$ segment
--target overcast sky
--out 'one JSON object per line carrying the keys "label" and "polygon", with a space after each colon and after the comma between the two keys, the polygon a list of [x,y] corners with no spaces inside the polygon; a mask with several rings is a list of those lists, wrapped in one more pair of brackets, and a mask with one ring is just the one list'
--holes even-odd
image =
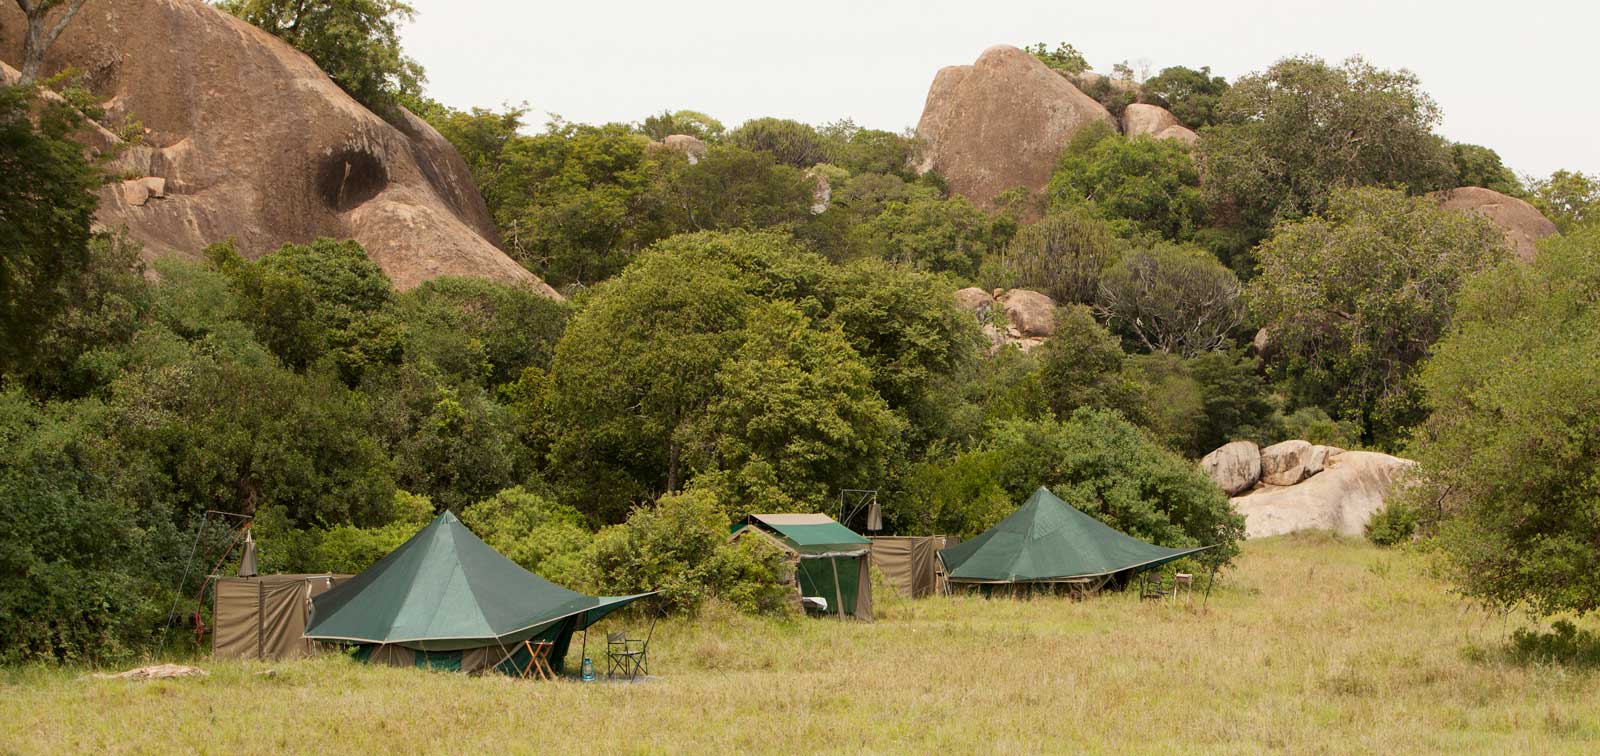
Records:
{"label": "overcast sky", "polygon": [[407,51],[427,68],[430,95],[456,108],[528,102],[540,122],[547,112],[578,122],[635,121],[665,109],[702,109],[732,127],[749,117],[773,115],[819,124],[848,116],[863,126],[899,130],[917,123],[929,83],[940,66],[971,63],[990,44],[1070,41],[1102,72],[1121,60],[1156,71],[1167,65],[1209,66],[1230,80],[1292,54],[1315,54],[1334,61],[1359,53],[1378,66],[1412,69],[1445,112],[1441,132],[1450,139],[1492,146],[1517,172],[1544,175],[1560,167],[1600,174],[1600,97],[1594,92],[1600,8],[1578,0],[1507,2],[1245,0],[1113,2],[1010,0],[878,0],[785,2],[703,0],[681,3],[490,0],[409,0],[419,14],[403,36]]}

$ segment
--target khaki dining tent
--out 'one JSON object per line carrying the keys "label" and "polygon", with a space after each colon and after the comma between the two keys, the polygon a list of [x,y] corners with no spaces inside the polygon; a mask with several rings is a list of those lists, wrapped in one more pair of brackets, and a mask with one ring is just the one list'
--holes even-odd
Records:
{"label": "khaki dining tent", "polygon": [[626,605],[653,593],[600,598],[571,591],[523,569],[491,548],[447,511],[367,570],[313,599],[312,617],[304,636],[311,640],[357,646],[356,658],[373,663],[475,672],[491,668],[510,673],[529,662],[523,641],[551,641],[550,663],[559,672],[573,634]]}
{"label": "khaki dining tent", "polygon": [[1020,508],[980,536],[940,552],[950,583],[981,586],[987,589],[1000,586],[1060,585],[1084,591],[1097,590],[1113,580],[1120,583],[1133,574],[1215,547],[1211,546],[1175,549],[1153,545],[1122,533],[1073,507],[1040,486]]}
{"label": "khaki dining tent", "polygon": [[744,537],[765,537],[788,553],[795,566],[795,580],[801,598],[820,598],[826,603],[828,614],[864,620],[872,620],[872,602],[869,557],[871,542],[823,514],[753,514],[733,524],[729,540]]}
{"label": "khaki dining tent", "polygon": [[290,574],[284,575],[220,578],[215,583],[213,613],[213,656],[218,659],[271,660],[298,658],[316,653],[320,645],[303,637],[313,598],[327,591],[351,576],[330,574]]}
{"label": "khaki dining tent", "polygon": [[943,536],[872,536],[870,557],[872,563],[901,595],[913,598],[919,598],[943,592],[945,587],[945,577],[938,555],[939,550],[959,544],[959,538]]}

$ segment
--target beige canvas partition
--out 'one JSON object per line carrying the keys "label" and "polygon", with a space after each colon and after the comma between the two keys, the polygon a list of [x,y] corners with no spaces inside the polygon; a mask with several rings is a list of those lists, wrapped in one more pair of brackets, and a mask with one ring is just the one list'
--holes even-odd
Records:
{"label": "beige canvas partition", "polygon": [[944,591],[942,568],[938,556],[938,551],[956,543],[958,539],[942,536],[872,536],[871,561],[902,596],[918,598]]}
{"label": "beige canvas partition", "polygon": [[260,659],[273,660],[303,657],[316,653],[319,645],[303,638],[312,599],[350,576],[325,574],[312,575],[298,574],[219,579],[215,587],[213,653],[217,659]]}

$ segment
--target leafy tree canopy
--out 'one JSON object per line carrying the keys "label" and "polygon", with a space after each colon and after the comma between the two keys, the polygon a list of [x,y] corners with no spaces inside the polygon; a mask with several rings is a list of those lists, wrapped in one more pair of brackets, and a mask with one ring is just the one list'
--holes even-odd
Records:
{"label": "leafy tree canopy", "polygon": [[280,38],[307,55],[343,89],[362,104],[379,111],[399,103],[401,98],[418,96],[425,78],[422,66],[402,52],[398,26],[413,19],[414,9],[399,0],[327,0],[319,3],[302,0],[221,0],[217,6]]}
{"label": "leafy tree canopy", "polygon": [[1412,198],[1397,190],[1362,188],[1334,191],[1326,215],[1280,225],[1258,249],[1262,272],[1247,288],[1251,309],[1270,332],[1274,350],[1273,375],[1287,381],[1295,404],[1323,406],[1362,425],[1366,442],[1393,449],[1427,410],[1413,371],[1449,326],[1457,291],[1468,275],[1498,264],[1509,256],[1500,231],[1478,215],[1446,211],[1430,198]]}

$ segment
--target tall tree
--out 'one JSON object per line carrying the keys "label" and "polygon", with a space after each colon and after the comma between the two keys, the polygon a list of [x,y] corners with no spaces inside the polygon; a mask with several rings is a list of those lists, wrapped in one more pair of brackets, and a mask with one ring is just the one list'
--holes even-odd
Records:
{"label": "tall tree", "polygon": [[1338,67],[1309,56],[1284,59],[1263,73],[1243,77],[1218,101],[1218,124],[1205,130],[1199,146],[1206,192],[1220,218],[1261,237],[1276,222],[1321,212],[1335,188],[1357,185],[1403,185],[1414,194],[1448,187],[1457,173],[1447,143],[1431,131],[1441,120],[1438,104],[1421,89],[1419,79],[1408,70],[1380,70],[1356,56]]}
{"label": "tall tree", "polygon": [[85,270],[91,261],[92,219],[98,203],[96,192],[103,175],[86,157],[82,147],[70,137],[83,120],[76,110],[56,99],[45,101],[36,111],[37,91],[33,85],[0,86],[0,174],[6,177],[8,189],[0,194],[0,377],[25,367],[40,346],[38,336],[68,301],[64,284]]}
{"label": "tall tree", "polygon": [[[20,83],[27,84],[35,82],[42,68],[46,52],[84,4],[85,0],[14,0],[25,15],[27,23],[24,35],[23,60]],[[50,17],[52,12],[59,9],[52,24]]]}
{"label": "tall tree", "polygon": [[1600,610],[1600,583],[1593,579],[1594,566],[1600,558],[1600,492],[1595,471],[1600,468],[1600,308],[1594,293],[1600,290],[1600,228],[1587,227],[1545,242],[1533,263],[1506,265],[1474,277],[1462,292],[1455,326],[1420,375],[1434,408],[1412,448],[1420,461],[1418,484],[1404,489],[1404,501],[1427,522],[1444,518],[1439,540],[1450,575],[1465,594],[1500,609],[1525,607],[1540,615]]}
{"label": "tall tree", "polygon": [[1251,307],[1271,334],[1274,357],[1270,370],[1289,382],[1295,404],[1324,406],[1345,419],[1358,420],[1365,430],[1365,441],[1393,448],[1427,412],[1413,372],[1450,323],[1456,292],[1469,274],[1498,264],[1509,256],[1502,234],[1482,217],[1441,209],[1433,199],[1408,197],[1398,190],[1369,188],[1335,190],[1325,215],[1280,225],[1258,249],[1262,272],[1247,289]]}

